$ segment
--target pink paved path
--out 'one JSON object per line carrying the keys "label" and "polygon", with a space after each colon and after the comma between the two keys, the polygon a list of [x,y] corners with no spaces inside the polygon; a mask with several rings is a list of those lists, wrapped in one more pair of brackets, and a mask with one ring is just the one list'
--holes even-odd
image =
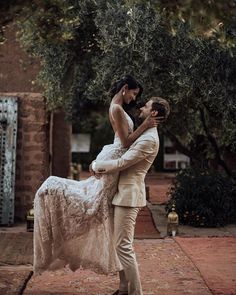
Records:
{"label": "pink paved path", "polygon": [[[137,257],[140,268],[140,272],[144,291],[144,295],[182,295],[186,294],[203,295],[208,295],[212,294],[207,287],[204,282],[201,275],[190,259],[184,253],[175,241],[169,238],[163,240],[159,239],[139,240],[135,240],[135,248],[137,253]],[[45,273],[40,276],[32,278],[28,284],[24,294],[25,295],[71,294],[76,295],[110,295],[117,287],[118,283],[118,279],[117,275],[107,276],[94,274],[92,271],[77,271],[74,273],[68,270],[62,270],[55,273]]]}
{"label": "pink paved path", "polygon": [[[187,294],[198,295],[236,295],[236,237],[206,238],[184,238],[179,236],[175,238],[135,240],[135,247],[140,268],[140,272],[144,291],[144,295],[183,295]],[[65,269],[52,273],[46,272],[41,276],[31,278],[23,295],[47,295],[51,294],[60,295],[68,294],[75,295],[110,295],[118,287],[118,279],[117,275],[98,275],[90,271],[83,271],[79,270],[74,273]],[[0,271],[0,294],[13,295],[12,291],[17,289],[15,285],[19,285],[19,280],[22,276],[22,280],[27,277],[27,269],[7,271],[4,267]],[[151,203],[161,203],[166,201],[165,191],[169,188],[172,178],[164,175],[150,175],[147,180],[147,184],[151,187],[155,186],[151,199]],[[147,235],[157,235],[153,228],[149,210],[145,209],[140,214],[136,234]],[[9,288],[7,293],[1,293],[2,290],[6,291],[5,284],[9,284]],[[160,184],[163,193],[158,187]]]}
{"label": "pink paved path", "polygon": [[177,242],[188,256],[194,263],[201,273],[205,280],[208,286],[213,293],[217,295],[236,295],[236,238],[232,237],[218,238],[186,238],[176,237],[175,239]]}

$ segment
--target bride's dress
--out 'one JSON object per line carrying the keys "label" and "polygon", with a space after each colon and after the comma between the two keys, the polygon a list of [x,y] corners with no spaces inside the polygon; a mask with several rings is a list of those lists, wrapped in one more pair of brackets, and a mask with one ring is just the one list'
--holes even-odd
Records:
{"label": "bride's dress", "polygon": [[[113,209],[111,203],[114,195],[117,189],[118,173],[110,173],[97,179],[93,176],[85,180],[79,181],[51,176],[42,184],[36,194],[34,202],[34,273],[40,273],[46,270],[54,270],[62,267],[68,265],[71,270],[75,270],[81,267],[90,269],[99,273],[108,273],[118,271],[122,269],[121,265],[116,254],[115,247],[113,241]],[[115,159],[121,156],[125,151],[121,144],[119,137],[115,134],[114,143],[104,146],[97,158],[101,160]],[[133,131],[133,122],[125,112],[129,127],[129,132]]]}

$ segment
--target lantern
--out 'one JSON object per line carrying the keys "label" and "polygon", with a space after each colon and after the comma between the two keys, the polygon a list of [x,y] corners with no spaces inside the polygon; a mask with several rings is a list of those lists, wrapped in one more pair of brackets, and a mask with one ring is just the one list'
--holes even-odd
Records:
{"label": "lantern", "polygon": [[178,232],[179,219],[178,215],[175,211],[175,205],[172,206],[172,211],[168,214],[167,227],[167,235],[172,236],[174,236],[179,233]]}
{"label": "lantern", "polygon": [[30,209],[27,213],[26,219],[27,223],[27,231],[32,232],[34,229],[34,209]]}

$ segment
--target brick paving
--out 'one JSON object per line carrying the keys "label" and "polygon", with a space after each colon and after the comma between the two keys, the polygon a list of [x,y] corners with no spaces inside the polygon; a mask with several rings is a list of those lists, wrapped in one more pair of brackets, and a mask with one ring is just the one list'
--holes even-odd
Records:
{"label": "brick paving", "polygon": [[33,267],[25,266],[16,266],[7,265],[3,266],[0,266],[0,294],[3,295],[21,295],[21,293],[25,286],[25,283],[29,278],[31,274],[31,268]]}
{"label": "brick paving", "polygon": [[[182,295],[187,294],[204,295],[208,295],[212,294],[206,285],[200,273],[193,263],[185,254],[174,240],[170,238],[158,239],[135,240],[135,248],[140,269],[140,274],[144,291],[144,295]],[[72,272],[68,270],[61,270],[54,273],[45,272],[41,276],[33,277],[28,284],[26,289],[23,295],[37,295],[60,294],[83,295],[110,295],[113,291],[117,289],[118,283],[118,275],[113,275],[105,276],[96,274],[90,271],[80,271]]]}
{"label": "brick paving", "polygon": [[223,294],[231,295],[236,294],[236,237],[228,237],[220,238],[216,237],[206,238],[208,237],[200,238],[187,238],[176,237],[175,239],[182,249],[186,254],[194,263],[201,273],[206,283],[212,292],[217,295]]}
{"label": "brick paving", "polygon": [[[153,237],[159,237],[159,232],[155,229],[151,214],[148,208],[144,208],[139,215],[135,235],[141,239],[136,239],[134,243],[140,269],[140,273],[144,291],[144,295],[182,295],[186,294],[201,295],[236,295],[236,230],[236,226],[232,225],[225,228],[220,228],[221,231],[230,230],[230,237],[212,237],[214,233],[219,234],[219,229],[209,229],[207,233],[211,233],[211,238],[206,236],[198,238],[194,237],[197,232],[201,234],[200,229],[188,227],[188,237],[184,237],[178,236],[173,239],[168,237],[163,239]],[[9,266],[5,265],[0,267],[0,295],[6,295],[22,294],[25,295],[47,295],[51,294],[60,295],[66,294],[89,295],[109,295],[117,289],[118,283],[118,278],[117,274],[108,276],[98,275],[88,270],[79,270],[72,272],[67,269],[60,270],[56,272],[46,272],[39,276],[33,276],[29,281],[23,293],[21,291],[30,274],[31,267]],[[150,174],[145,181],[150,188],[150,200],[153,206],[167,202],[166,192],[169,188],[173,179],[173,175],[161,174]],[[13,229],[8,229],[9,234],[14,233]],[[19,233],[19,228],[15,230]]]}
{"label": "brick paving", "polygon": [[32,264],[33,244],[32,237],[33,239],[33,233],[29,232],[25,232],[13,233],[9,234],[6,232],[0,232],[0,266],[5,264],[6,263],[10,265],[14,264],[17,265],[23,265]]}

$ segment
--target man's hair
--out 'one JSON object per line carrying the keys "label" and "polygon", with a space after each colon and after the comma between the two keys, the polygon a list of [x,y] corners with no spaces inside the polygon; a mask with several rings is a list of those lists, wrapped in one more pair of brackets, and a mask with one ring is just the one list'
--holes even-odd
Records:
{"label": "man's hair", "polygon": [[162,122],[166,121],[170,113],[170,106],[167,100],[164,99],[160,97],[152,97],[149,99],[153,101],[152,106],[152,110],[158,112],[157,117],[163,117],[163,118]]}

